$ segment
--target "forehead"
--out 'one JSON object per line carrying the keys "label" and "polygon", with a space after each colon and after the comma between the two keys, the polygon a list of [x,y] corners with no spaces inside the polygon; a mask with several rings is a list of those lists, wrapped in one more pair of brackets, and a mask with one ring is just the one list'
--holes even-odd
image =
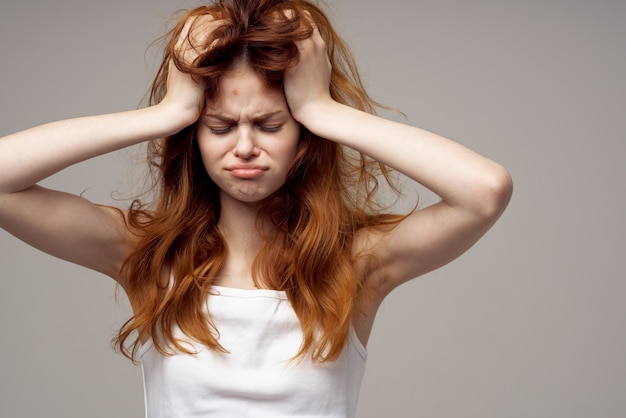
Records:
{"label": "forehead", "polygon": [[286,104],[285,98],[282,90],[273,87],[267,84],[257,73],[246,67],[244,67],[227,73],[220,77],[218,84],[216,93],[214,97],[207,97],[207,104],[211,107],[221,107],[230,104],[242,104],[254,102],[260,104],[264,103],[269,104]]}
{"label": "forehead", "polygon": [[259,75],[250,70],[227,73],[221,77],[218,83],[218,91],[214,98],[207,97],[205,113],[223,120],[244,121],[252,121],[261,117],[260,115],[274,115],[281,118],[290,114],[289,110],[283,91],[268,86]]}

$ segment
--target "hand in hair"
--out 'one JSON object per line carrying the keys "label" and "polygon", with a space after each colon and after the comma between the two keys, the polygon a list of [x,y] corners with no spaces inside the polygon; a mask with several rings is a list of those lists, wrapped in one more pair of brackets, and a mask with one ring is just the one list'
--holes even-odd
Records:
{"label": "hand in hair", "polygon": [[200,55],[206,52],[207,48],[206,42],[211,33],[219,26],[219,21],[215,20],[209,13],[197,16],[191,16],[185,22],[176,38],[172,50],[172,56],[168,63],[167,74],[167,87],[166,94],[161,103],[168,106],[185,120],[188,125],[194,123],[199,117],[204,104],[205,96],[204,86],[190,75],[180,70],[180,68],[189,68]]}
{"label": "hand in hair", "polygon": [[328,55],[326,45],[317,28],[314,27],[312,36],[302,41],[296,42],[299,54],[298,64],[286,71],[284,85],[286,98],[291,112],[295,119],[306,126],[306,115],[308,110],[315,106],[332,100],[330,93],[331,65]]}
{"label": "hand in hair", "polygon": [[181,63],[184,67],[188,67],[192,65],[198,56],[207,52],[212,45],[206,45],[213,31],[219,27],[221,22],[208,13],[189,16],[184,22],[177,37],[174,38],[174,44],[173,49],[175,62]]}

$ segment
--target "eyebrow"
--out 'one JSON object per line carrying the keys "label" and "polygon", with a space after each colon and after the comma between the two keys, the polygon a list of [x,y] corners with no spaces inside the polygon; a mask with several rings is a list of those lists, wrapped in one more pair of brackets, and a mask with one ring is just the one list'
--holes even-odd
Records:
{"label": "eyebrow", "polygon": [[[272,117],[280,114],[286,112],[283,110],[278,110],[274,111],[260,114],[251,118],[252,121],[257,122],[261,122],[271,118]],[[237,123],[239,120],[221,114],[208,112],[209,113],[205,113],[205,116],[211,117],[219,120],[223,122],[232,123]]]}

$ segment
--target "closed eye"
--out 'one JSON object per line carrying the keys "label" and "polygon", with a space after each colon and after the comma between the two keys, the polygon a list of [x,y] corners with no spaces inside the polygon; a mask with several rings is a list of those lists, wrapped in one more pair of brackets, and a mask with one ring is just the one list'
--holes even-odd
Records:
{"label": "closed eye", "polygon": [[273,133],[278,132],[283,128],[283,124],[277,124],[279,125],[273,124],[260,124],[258,126],[261,131],[269,133]]}
{"label": "closed eye", "polygon": [[225,126],[209,126],[209,128],[212,134],[219,135],[223,135],[228,133],[233,129],[234,125],[227,125]]}

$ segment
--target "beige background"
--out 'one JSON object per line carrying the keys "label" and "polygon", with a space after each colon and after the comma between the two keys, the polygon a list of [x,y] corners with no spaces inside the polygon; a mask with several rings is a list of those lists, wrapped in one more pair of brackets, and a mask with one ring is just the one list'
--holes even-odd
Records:
{"label": "beige background", "polygon": [[[514,176],[516,188],[509,210],[487,236],[461,259],[394,292],[382,308],[369,346],[369,364],[362,390],[359,417],[481,417],[626,417],[626,234],[624,184],[626,177],[626,3],[620,0],[438,1],[332,0],[329,5],[338,28],[353,45],[367,83],[376,99],[405,111],[409,122],[451,137],[505,164]],[[140,417],[143,413],[141,371],[109,348],[109,340],[129,311],[123,297],[115,304],[113,283],[100,275],[38,253],[0,230],[0,417]],[[56,0],[4,1],[0,7],[1,113],[0,135],[55,119],[136,108],[153,72],[150,52],[144,61],[146,46],[163,31],[164,17],[195,2],[179,0]],[[111,203],[110,190],[122,190],[130,153],[124,152],[80,164],[46,181],[47,185],[86,195],[97,202]]]}

